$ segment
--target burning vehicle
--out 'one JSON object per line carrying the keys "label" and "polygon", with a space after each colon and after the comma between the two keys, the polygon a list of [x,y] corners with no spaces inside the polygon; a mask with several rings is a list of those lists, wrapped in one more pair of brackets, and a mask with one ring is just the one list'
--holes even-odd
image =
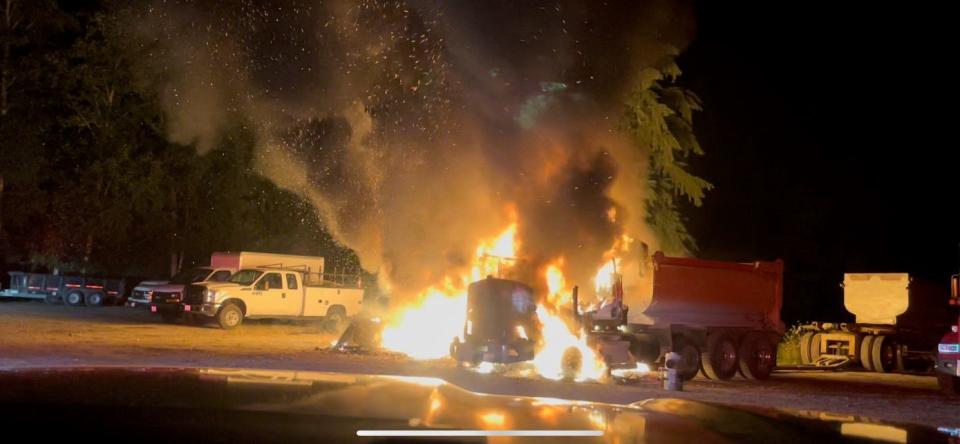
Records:
{"label": "burning vehicle", "polygon": [[727,380],[739,373],[746,379],[766,379],[776,365],[777,344],[784,330],[781,318],[783,261],[744,263],[736,263],[689,258],[669,257],[659,252],[653,256],[652,292],[646,306],[632,312],[624,302],[623,279],[615,272],[611,297],[579,316],[590,345],[595,348],[609,370],[629,369],[662,361],[668,352],[680,353],[681,359],[679,374],[683,379],[691,379],[699,372],[709,379]]}
{"label": "burning vehicle", "polygon": [[511,363],[534,360],[535,350],[541,338],[541,326],[537,315],[533,289],[527,285],[514,281],[489,277],[469,285],[467,295],[467,317],[463,332],[463,342],[456,336],[450,346],[450,355],[460,364],[475,366],[482,362],[495,363]]}

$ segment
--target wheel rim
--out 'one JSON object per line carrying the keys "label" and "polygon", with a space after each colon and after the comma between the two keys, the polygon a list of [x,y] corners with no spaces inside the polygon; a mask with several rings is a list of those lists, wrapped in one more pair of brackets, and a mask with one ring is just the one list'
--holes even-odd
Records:
{"label": "wheel rim", "polygon": [[227,325],[234,326],[239,323],[239,313],[235,310],[229,310],[225,315],[225,322]]}
{"label": "wheel rim", "polygon": [[91,295],[90,300],[91,303],[95,305],[98,305],[101,301],[101,300],[100,296],[95,294],[96,295]]}
{"label": "wheel rim", "polygon": [[68,302],[71,304],[75,304],[79,303],[80,299],[80,295],[75,293],[68,295]]}
{"label": "wheel rim", "polygon": [[718,349],[717,361],[719,365],[718,367],[724,371],[735,370],[737,363],[736,347],[730,340],[722,340]]}
{"label": "wheel rim", "polygon": [[755,358],[756,366],[759,372],[765,374],[771,372],[775,364],[773,351],[769,343],[761,340],[757,347],[757,350],[755,354]]}

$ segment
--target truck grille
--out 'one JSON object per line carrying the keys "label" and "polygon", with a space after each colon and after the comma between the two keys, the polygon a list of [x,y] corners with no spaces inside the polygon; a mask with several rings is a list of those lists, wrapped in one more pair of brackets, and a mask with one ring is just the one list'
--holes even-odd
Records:
{"label": "truck grille", "polygon": [[181,297],[181,292],[153,292],[153,302],[157,303],[176,304],[180,303]]}
{"label": "truck grille", "polygon": [[131,296],[132,299],[143,300],[147,299],[144,291],[137,290],[133,290]]}
{"label": "truck grille", "polygon": [[189,285],[185,290],[185,295],[182,301],[186,304],[193,305],[198,305],[203,303],[202,291],[204,287],[196,285]]}

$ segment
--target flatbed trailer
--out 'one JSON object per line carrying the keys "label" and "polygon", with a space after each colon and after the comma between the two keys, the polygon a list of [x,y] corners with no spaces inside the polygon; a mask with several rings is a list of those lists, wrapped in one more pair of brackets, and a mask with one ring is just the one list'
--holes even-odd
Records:
{"label": "flatbed trailer", "polygon": [[43,300],[49,304],[64,304],[74,306],[85,306],[118,305],[124,303],[126,292],[126,281],[121,278],[112,278],[12,271],[8,273],[11,279],[11,287],[0,291],[0,297],[6,298]]}

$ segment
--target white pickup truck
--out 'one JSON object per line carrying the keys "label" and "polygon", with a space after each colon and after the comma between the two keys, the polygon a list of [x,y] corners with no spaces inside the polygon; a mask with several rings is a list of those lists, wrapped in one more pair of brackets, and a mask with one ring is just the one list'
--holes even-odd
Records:
{"label": "white pickup truck", "polygon": [[359,312],[363,307],[363,290],[355,280],[352,285],[337,284],[324,280],[321,274],[308,273],[292,268],[257,267],[238,271],[225,282],[204,282],[188,286],[180,309],[186,316],[214,318],[223,329],[237,328],[246,318],[324,318],[337,324]]}

